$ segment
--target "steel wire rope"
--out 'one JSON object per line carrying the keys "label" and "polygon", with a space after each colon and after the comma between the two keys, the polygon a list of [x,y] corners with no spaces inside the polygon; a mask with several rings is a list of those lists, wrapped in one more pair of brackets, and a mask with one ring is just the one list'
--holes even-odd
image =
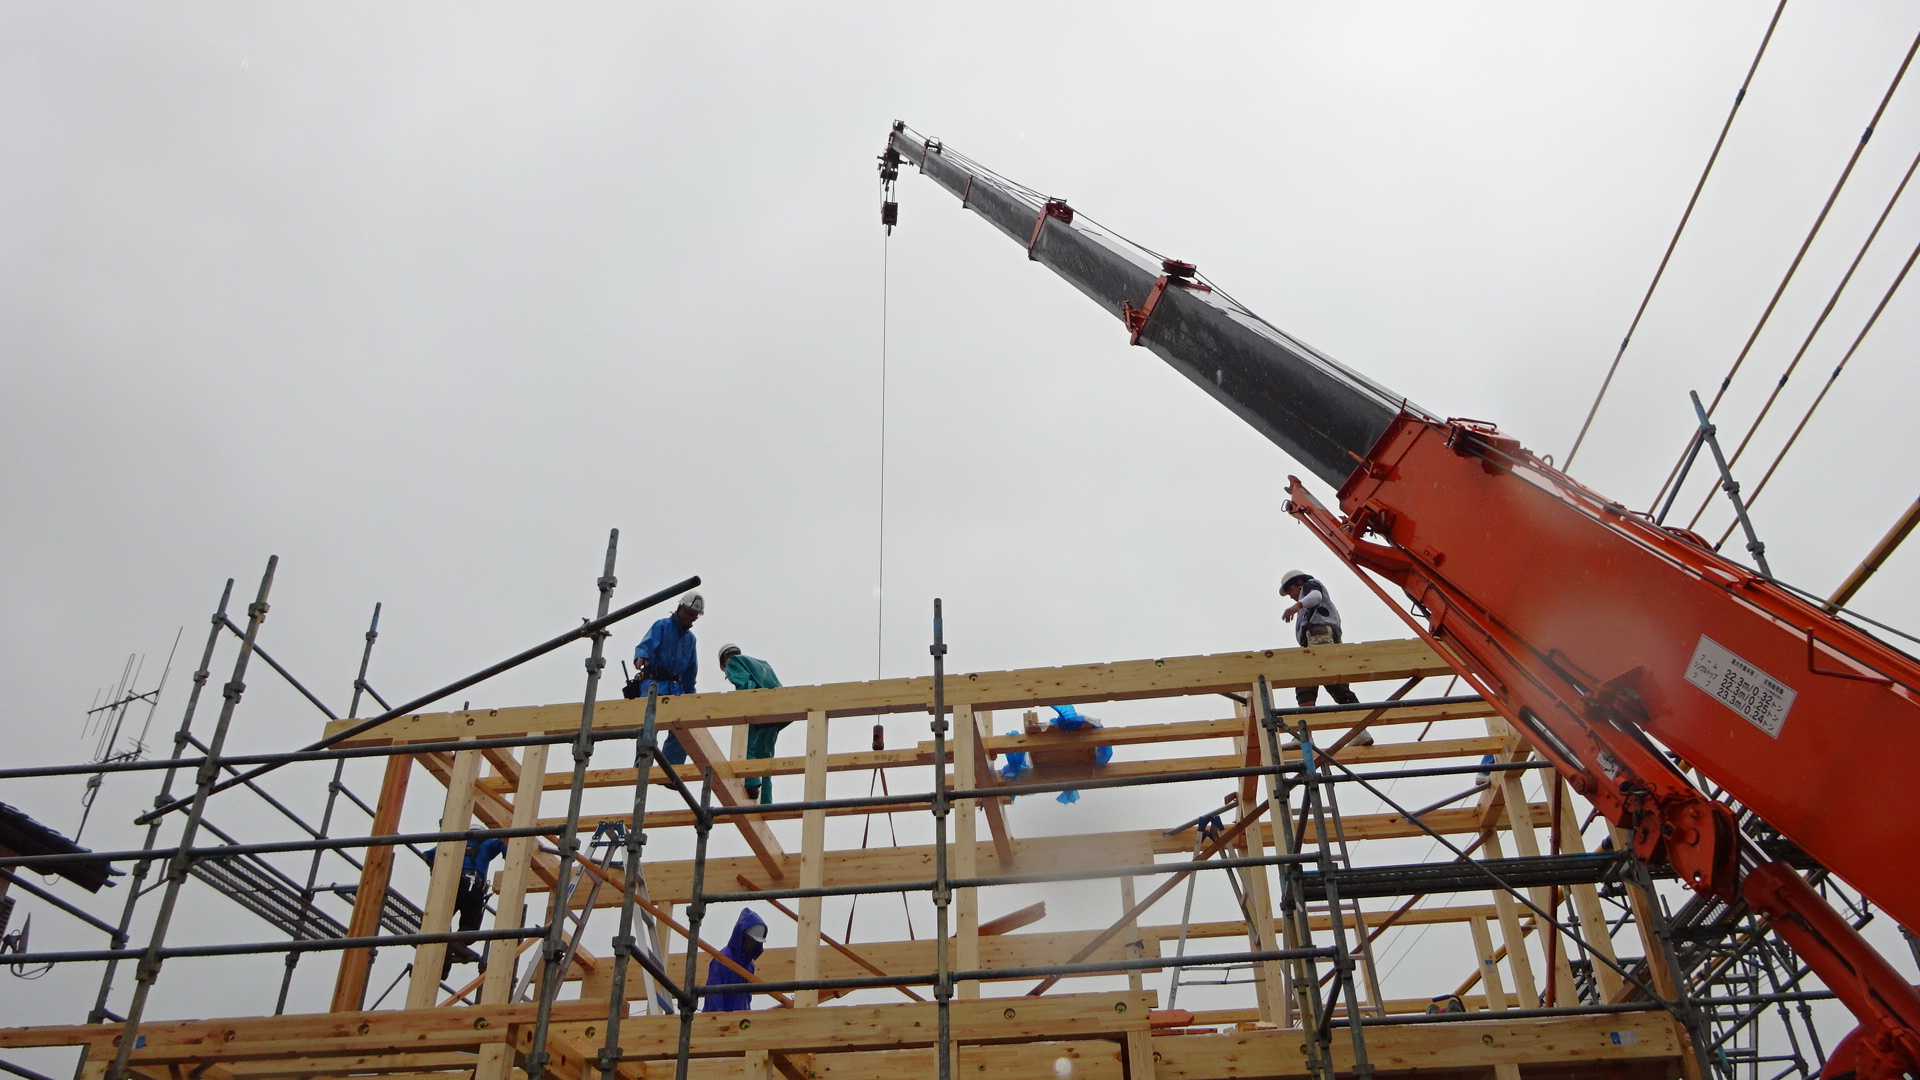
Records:
{"label": "steel wire rope", "polygon": [[879,408],[879,445],[878,518],[876,563],[876,680],[881,679],[884,641],[884,553],[886,510],[886,459],[889,291],[890,263],[890,233],[883,239],[882,320]]}
{"label": "steel wire rope", "polygon": [[1597,412],[1618,370],[1624,355],[1679,242],[1720,153],[1786,5],[1787,0],[1780,0],[1729,111],[1707,161],[1662,257],[1611,363],[1568,454],[1564,468],[1570,468],[1589,431]]}
{"label": "steel wire rope", "polygon": [[[1711,417],[1751,350],[1839,197],[1881,118],[1920,48],[1920,33],[1916,35],[1869,122],[1854,146],[1846,164],[1819,213],[1741,350],[1723,378],[1706,410]],[[1684,449],[1650,505],[1657,506],[1677,477],[1687,455]]]}
{"label": "steel wire rope", "polygon": [[[1835,287],[1827,302],[1773,388],[1762,407],[1747,429],[1728,461],[1729,468],[1738,462],[1784,390],[1787,383],[1834,309],[1916,171],[1920,166],[1920,153],[1917,153],[1843,276]],[[1686,526],[1690,529],[1695,527],[1712,502],[1714,493],[1711,488]]]}
{"label": "steel wire rope", "polygon": [[[1746,504],[1749,510],[1764,490],[1785,457],[1792,449],[1833,386],[1906,278],[1920,256],[1920,244],[1917,244],[1852,343],[1765,472],[1762,478],[1747,497]],[[1716,551],[1731,534],[1735,525],[1731,524],[1715,545]]]}

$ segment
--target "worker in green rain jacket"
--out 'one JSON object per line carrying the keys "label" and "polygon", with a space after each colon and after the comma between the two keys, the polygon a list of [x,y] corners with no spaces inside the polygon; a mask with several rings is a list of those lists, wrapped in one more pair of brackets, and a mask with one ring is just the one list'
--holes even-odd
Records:
{"label": "worker in green rain jacket", "polygon": [[[737,644],[726,644],[719,652],[719,664],[729,682],[737,689],[777,688],[782,685],[770,665],[759,659],[744,655]],[[791,721],[750,725],[748,734],[747,759],[764,759],[773,757],[778,735]],[[772,803],[770,778],[749,777],[744,782],[748,798],[757,798],[761,804]]]}

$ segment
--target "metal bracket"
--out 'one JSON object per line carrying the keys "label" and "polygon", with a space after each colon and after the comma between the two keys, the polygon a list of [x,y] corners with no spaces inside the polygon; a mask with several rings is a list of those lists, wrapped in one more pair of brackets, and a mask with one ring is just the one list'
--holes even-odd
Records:
{"label": "metal bracket", "polygon": [[1164,272],[1154,283],[1143,305],[1137,309],[1128,301],[1121,301],[1121,316],[1130,336],[1130,345],[1138,345],[1140,336],[1169,284],[1199,291],[1212,291],[1211,287],[1196,280],[1197,271],[1194,264],[1166,258],[1162,264]]}

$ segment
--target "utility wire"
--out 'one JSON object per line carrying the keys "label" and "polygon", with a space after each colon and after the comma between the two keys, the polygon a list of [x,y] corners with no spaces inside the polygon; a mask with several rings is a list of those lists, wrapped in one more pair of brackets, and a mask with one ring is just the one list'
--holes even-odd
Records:
{"label": "utility wire", "polygon": [[884,638],[884,554],[886,507],[886,464],[888,344],[888,286],[890,274],[890,235],[883,240],[882,325],[879,418],[879,502],[877,548],[876,617],[876,680],[881,678]]}
{"label": "utility wire", "polygon": [[[1836,305],[1916,171],[1920,166],[1920,154],[1917,154],[1840,281],[1756,416],[1744,434],[1728,462],[1729,467],[1737,463],[1782,393],[1787,383]],[[1693,529],[1705,513],[1713,498],[1711,489],[1689,522],[1687,528]]]}
{"label": "utility wire", "polygon": [[[1868,125],[1861,135],[1837,181],[1743,347],[1724,377],[1706,411],[1710,418],[1720,402],[1766,324],[1836,202],[1894,94],[1901,83],[1920,45],[1920,35],[1916,35],[1878,105]],[[1674,482],[1687,454],[1683,451],[1652,503],[1657,506],[1669,486]]]}
{"label": "utility wire", "polygon": [[1775,10],[1698,181],[1649,285],[1621,342],[1567,457],[1565,468],[1570,468],[1608,391],[1630,342],[1667,267],[1727,138],[1728,134],[1788,1],[1781,0]]}
{"label": "utility wire", "polygon": [[[1768,468],[1760,481],[1747,497],[1747,508],[1751,508],[1787,454],[1791,450],[1830,390],[1911,270],[1920,256],[1920,244],[1916,246],[1851,345]],[[1724,543],[1735,527],[1731,524],[1715,546],[1716,550]]]}

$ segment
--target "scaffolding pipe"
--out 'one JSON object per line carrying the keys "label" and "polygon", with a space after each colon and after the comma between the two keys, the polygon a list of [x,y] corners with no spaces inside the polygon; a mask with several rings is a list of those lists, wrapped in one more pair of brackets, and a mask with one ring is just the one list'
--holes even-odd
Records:
{"label": "scaffolding pipe", "polygon": [[[418,711],[422,707],[581,639],[591,638],[628,617],[698,586],[701,579],[695,576],[559,635],[549,640],[397,707],[310,744],[303,751],[324,750],[338,743],[362,734],[396,718]],[[174,800],[137,819],[135,824],[145,824],[185,807],[190,800]],[[280,766],[283,762],[267,763],[243,776],[250,780]],[[242,778],[236,778],[215,786],[210,794],[235,786]],[[417,748],[395,749],[387,752],[419,753]]]}
{"label": "scaffolding pipe", "polygon": [[[174,740],[174,758],[178,758],[184,751],[201,694],[210,676],[210,666],[235,581],[229,577],[224,587],[209,632],[201,662],[192,679],[193,686]],[[141,885],[152,866],[151,853],[157,839],[160,824],[156,822],[148,826],[142,849],[145,854],[135,865],[118,925],[109,942],[114,949],[123,948],[128,940],[131,922],[142,892]],[[93,1006],[88,1015],[88,1023],[104,1023],[110,1016],[107,1006],[118,965],[117,960],[108,962]],[[177,769],[169,766],[155,801],[158,806],[169,801]],[[85,1065],[84,1057],[76,1066],[75,1080],[79,1080]]]}
{"label": "scaffolding pipe", "polygon": [[215,790],[218,773],[217,762],[245,687],[244,681],[253,646],[269,608],[268,599],[277,566],[277,556],[270,556],[254,602],[248,608],[249,623],[236,657],[231,677],[223,689],[224,702],[208,747],[206,763],[197,771],[194,795],[185,801],[189,808],[176,852],[170,860],[165,889],[146,951],[136,966],[136,985],[113,1060],[106,1073],[107,1080],[125,1080],[130,1054],[136,1042],[144,1009],[163,962],[161,953],[182,886],[188,877],[192,845],[208,800]]}
{"label": "scaffolding pipe", "polygon": [[552,1008],[592,909],[590,896],[588,910],[582,913],[572,941],[567,941],[564,929],[574,857],[579,851],[578,832],[583,800],[585,774],[593,753],[592,723],[600,677],[605,665],[606,622],[617,580],[615,573],[619,530],[610,530],[602,574],[597,580],[598,600],[596,618],[587,634],[592,644],[585,663],[586,677],[579,726],[573,749],[573,767],[567,814],[558,842],[559,860],[553,889],[554,913],[548,924],[543,975],[537,989],[537,1010],[532,1035],[533,1044],[523,1064],[528,1080],[543,1080],[550,1056],[547,1047]]}

